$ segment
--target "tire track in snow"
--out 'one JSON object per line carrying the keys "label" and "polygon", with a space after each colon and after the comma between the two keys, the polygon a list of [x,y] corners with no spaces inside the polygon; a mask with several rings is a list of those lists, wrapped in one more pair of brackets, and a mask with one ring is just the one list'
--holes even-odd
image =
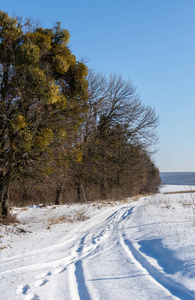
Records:
{"label": "tire track in snow", "polygon": [[[141,269],[143,269],[151,278],[157,282],[164,288],[170,292],[173,295],[183,300],[194,300],[195,298],[195,292],[188,289],[175,281],[169,277],[166,276],[166,273],[163,273],[152,265],[133,245],[133,243],[128,239],[127,238],[124,232],[124,225],[120,221],[120,229],[118,228],[119,241],[125,251],[129,257],[131,261],[135,260]],[[131,207],[130,209],[128,208],[126,212],[125,211],[123,215],[121,215],[121,221],[125,221],[125,219],[129,218],[133,212],[133,211],[135,207]],[[123,233],[119,232],[122,231]]]}
{"label": "tire track in snow", "polygon": [[90,253],[90,250],[85,253],[83,253],[84,246],[85,240],[88,234],[85,234],[81,239],[75,246],[72,253],[76,258],[74,262],[69,268],[69,283],[71,299],[74,300],[91,300],[88,290],[86,286],[85,281],[84,273],[82,265],[82,259]]}
{"label": "tire track in snow", "polygon": [[86,285],[84,274],[82,263],[82,260],[78,260],[75,265],[75,274],[78,286],[78,290],[80,298],[80,300],[90,300],[91,298],[90,296],[87,288]]}
{"label": "tire track in snow", "polygon": [[[70,266],[69,271],[69,278],[70,292],[72,300],[90,300],[91,298],[86,283],[85,274],[83,266],[83,262],[86,258],[94,256],[106,237],[108,239],[111,234],[112,229],[114,228],[115,222],[119,220],[120,218],[117,210],[103,222],[106,228],[102,229],[103,226],[101,221],[101,226],[98,224],[91,229],[91,232],[95,231],[95,233],[90,236],[90,231],[85,235],[81,238],[80,242],[76,245],[72,255],[77,256],[74,263]],[[100,226],[101,229],[98,232],[97,229]]]}
{"label": "tire track in snow", "polygon": [[133,243],[128,239],[127,238],[125,234],[123,232],[122,236],[120,233],[120,242],[127,254],[129,255],[130,259],[134,258],[140,266],[142,268],[146,270],[146,271],[151,277],[153,279],[157,282],[164,288],[168,290],[171,294],[183,300],[194,300],[195,298],[195,292],[188,289],[184,286],[183,286],[179,283],[175,282],[174,280],[169,277],[167,277],[165,273],[163,273],[152,265],[133,245]]}
{"label": "tire track in snow", "polygon": [[[72,262],[75,258],[74,257],[70,258],[69,257],[67,258],[63,258],[55,260],[49,261],[51,262],[36,263],[28,265],[22,266],[23,267],[18,267],[3,271],[0,272],[0,275],[2,275],[11,273],[16,272],[14,273],[19,273],[27,271],[31,271],[40,270],[47,268],[48,269],[52,269],[54,265],[55,266],[62,266],[60,265],[66,266],[72,263]],[[49,253],[48,256],[49,258]]]}
{"label": "tire track in snow", "polygon": [[5,269],[11,263],[16,264],[16,263],[20,264],[25,260],[29,261],[27,260],[34,258],[32,257],[40,256],[46,253],[46,252],[50,254],[51,253],[58,251],[63,251],[63,249],[67,250],[68,244],[70,244],[70,248],[72,243],[75,239],[75,234],[67,237],[66,236],[66,240],[60,243],[54,245],[46,246],[40,249],[36,249],[32,251],[28,251],[28,252],[13,256],[9,258],[5,258],[1,259],[1,267],[5,265]]}
{"label": "tire track in snow", "polygon": [[[30,285],[26,284],[19,286],[16,290],[16,294],[23,296],[27,300],[38,300],[39,296],[36,294],[33,295],[34,288],[45,286],[49,281],[53,279],[55,274],[59,274],[64,272],[69,268],[70,293],[73,300],[79,299],[84,300],[91,299],[86,286],[83,268],[82,264],[82,260],[89,256],[93,255],[95,251],[99,248],[100,243],[109,230],[110,226],[110,221],[109,224],[105,229],[102,229],[91,237],[89,237],[90,242],[88,241],[85,243],[86,238],[89,234],[90,231],[82,237],[78,243],[74,244],[70,247],[72,254],[67,257],[46,262],[24,266],[2,272],[3,274],[15,271],[20,273],[22,271],[30,270],[32,271],[40,269],[41,270],[45,269],[48,271],[37,274],[35,277],[34,282],[32,281]],[[56,245],[52,247],[47,247],[43,249],[55,249],[59,247],[59,245]],[[98,224],[93,227],[93,231],[100,224]],[[21,260],[16,257],[16,261]],[[60,246],[64,246],[62,242]],[[38,253],[41,253],[40,249]],[[77,236],[74,237],[77,239]]]}
{"label": "tire track in snow", "polygon": [[[74,267],[71,265],[70,276],[70,281],[72,300],[91,300],[90,294],[87,287],[86,282],[84,269],[83,264],[84,259],[91,257],[96,255],[97,250],[101,253],[106,250],[101,249],[100,251],[100,247],[103,242],[105,247],[105,238],[108,240],[112,233],[112,231],[116,225],[120,220],[125,218],[131,213],[131,209],[128,211],[123,212],[125,208],[120,208],[107,218],[103,223],[101,221],[101,227],[98,223],[91,231],[95,231],[96,232],[90,236],[88,232],[84,237],[82,237],[77,249],[76,252],[80,258],[74,263]],[[104,223],[106,228],[102,229]],[[97,231],[97,228],[100,226],[100,230]],[[74,272],[74,278],[73,275],[73,270]],[[110,244],[109,247],[110,250]]]}
{"label": "tire track in snow", "polygon": [[[40,265],[31,265],[18,268],[19,271],[24,270],[30,267],[34,270],[43,269],[41,273],[37,275],[31,285],[26,284],[18,286],[16,293],[26,300],[40,300],[39,295],[33,292],[36,288],[40,288],[48,284],[50,280],[55,279],[55,274],[59,274],[65,272],[67,269],[69,283],[70,295],[72,300],[86,300],[95,299],[91,289],[87,285],[86,275],[87,273],[85,259],[94,257],[97,255],[101,255],[107,248],[106,252],[111,247],[113,247],[108,239],[112,236],[111,241],[119,241],[121,246],[121,250],[127,254],[129,258],[129,262],[135,262],[139,270],[143,270],[148,279],[155,280],[162,289],[183,300],[190,300],[195,299],[195,293],[176,282],[151,264],[147,257],[143,256],[130,239],[128,239],[125,233],[125,227],[126,221],[130,219],[133,212],[134,207],[126,206],[115,210],[109,217],[98,223],[84,232],[74,236],[71,246],[63,250],[67,253],[70,249],[69,257],[65,257],[48,262],[44,262]],[[54,245],[53,249],[57,249]]]}
{"label": "tire track in snow", "polygon": [[[119,235],[123,227],[123,222],[130,217],[133,211],[134,207],[127,206],[121,208],[116,211],[106,219],[107,224],[105,229],[99,232],[99,234],[104,231],[109,230],[108,234],[110,239],[104,241],[101,248],[99,248],[98,255],[98,261],[97,258],[93,266],[93,260],[89,260],[90,261],[83,265],[86,267],[86,272],[89,283],[88,288],[91,293],[93,299],[107,299],[106,297],[110,298],[111,295],[117,299],[115,295],[117,295],[118,299],[131,299],[129,298],[121,298],[124,290],[127,296],[127,290],[131,291],[131,288],[124,288],[125,284],[132,286],[133,290],[131,294],[132,299],[137,299],[136,291],[139,287],[142,291],[137,293],[145,298],[138,298],[141,299],[163,299],[171,297],[170,293],[167,290],[162,293],[160,285],[159,286],[156,295],[161,296],[161,292],[163,295],[162,298],[146,298],[152,296],[150,289],[157,289],[150,282],[150,280],[142,280],[144,286],[146,289],[149,282],[149,286],[146,295],[141,283],[138,284],[139,281],[138,276],[149,276],[145,270],[141,272],[139,267],[135,264],[135,260],[133,256],[129,260],[129,254],[127,260],[127,255],[122,246],[120,242]],[[105,261],[105,266],[102,271],[94,272],[94,267],[98,262],[104,264]],[[101,251],[107,249],[109,243],[109,251],[106,255],[106,251]],[[123,267],[120,270],[120,264],[121,258]],[[111,291],[107,286],[107,282],[111,286]],[[101,282],[100,286],[96,284]],[[176,299],[174,296],[170,299]],[[139,286],[137,287],[134,290],[134,286]],[[119,273],[115,271],[119,269]],[[111,259],[108,258],[110,254]],[[95,255],[89,258],[95,257]],[[113,288],[112,285],[112,280],[113,282]],[[111,243],[113,245],[110,247]]]}

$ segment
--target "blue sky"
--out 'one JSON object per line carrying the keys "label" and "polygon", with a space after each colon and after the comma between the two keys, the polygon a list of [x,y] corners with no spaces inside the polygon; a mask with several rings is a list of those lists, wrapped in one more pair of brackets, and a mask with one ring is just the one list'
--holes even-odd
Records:
{"label": "blue sky", "polygon": [[78,59],[85,59],[89,67],[108,76],[111,73],[121,74],[124,79],[130,79],[136,88],[144,104],[154,107],[156,112],[160,117],[160,125],[157,130],[160,141],[157,152],[153,157],[160,171],[195,171],[195,140],[194,136],[195,130],[195,0],[81,0],[36,0],[32,1],[26,0],[1,0],[0,9],[11,15],[23,16],[41,20],[44,27],[52,27],[55,22],[60,21],[63,27],[69,30],[71,37],[69,46]]}

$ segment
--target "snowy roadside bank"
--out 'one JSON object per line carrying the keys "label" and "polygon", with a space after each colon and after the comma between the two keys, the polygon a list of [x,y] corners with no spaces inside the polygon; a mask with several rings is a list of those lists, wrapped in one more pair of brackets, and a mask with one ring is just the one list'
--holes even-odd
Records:
{"label": "snowy roadside bank", "polygon": [[195,186],[185,185],[165,185],[161,187],[160,190],[161,193],[172,193],[176,192],[189,193],[192,191],[195,191]]}
{"label": "snowy roadside bank", "polygon": [[[0,226],[0,246],[1,250],[0,263],[0,276],[1,280],[0,293],[2,300],[28,299],[35,300],[78,299],[85,300],[90,299],[95,300],[132,299],[195,299],[195,229],[194,194],[187,193],[185,194],[158,194],[154,196],[143,197],[133,203],[131,199],[124,202],[96,203],[89,204],[23,208],[14,209],[13,212],[21,222],[17,227],[7,226]],[[178,191],[176,187],[167,186],[162,188],[160,192],[169,191]]]}

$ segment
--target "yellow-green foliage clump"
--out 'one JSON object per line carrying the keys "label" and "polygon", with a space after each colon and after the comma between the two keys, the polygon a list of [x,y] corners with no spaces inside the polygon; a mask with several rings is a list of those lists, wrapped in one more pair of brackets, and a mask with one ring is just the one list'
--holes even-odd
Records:
{"label": "yellow-green foliage clump", "polygon": [[50,50],[52,46],[51,45],[52,41],[50,36],[46,34],[45,35],[44,29],[40,28],[39,31],[34,32],[36,33],[30,33],[29,35],[29,39],[40,48],[40,51],[45,52],[49,51]]}
{"label": "yellow-green foliage clump", "polygon": [[35,147],[40,148],[43,150],[44,150],[51,144],[53,137],[53,132],[52,130],[48,128],[44,128],[37,136],[35,142]]}
{"label": "yellow-green foliage clump", "polygon": [[23,115],[19,115],[17,116],[16,116],[12,122],[12,126],[14,129],[15,130],[20,130],[26,127],[26,123],[25,119]]}
{"label": "yellow-green foliage clump", "polygon": [[31,43],[30,44],[26,42],[27,43],[22,44],[19,49],[17,53],[16,60],[17,60],[17,64],[21,65],[22,64],[30,65],[38,63],[39,59],[40,49],[38,46]]}

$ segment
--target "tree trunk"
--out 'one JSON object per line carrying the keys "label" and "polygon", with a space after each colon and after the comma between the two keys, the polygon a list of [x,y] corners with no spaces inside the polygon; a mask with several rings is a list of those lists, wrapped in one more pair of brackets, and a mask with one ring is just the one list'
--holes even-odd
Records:
{"label": "tree trunk", "polygon": [[9,214],[10,203],[9,194],[10,184],[10,180],[7,178],[5,178],[0,184],[0,216],[4,218],[6,218]]}
{"label": "tree trunk", "polygon": [[81,189],[80,182],[78,182],[77,185],[77,202],[81,202]]}
{"label": "tree trunk", "polygon": [[82,202],[82,203],[86,202],[86,195],[84,185],[81,178],[79,176],[77,183],[77,202]]}
{"label": "tree trunk", "polygon": [[104,180],[101,179],[100,186],[100,197],[102,200],[106,198],[105,184]]}
{"label": "tree trunk", "polygon": [[82,198],[82,202],[84,202],[85,203],[87,199],[86,198],[86,191],[83,183],[81,183],[81,188]]}
{"label": "tree trunk", "polygon": [[56,190],[56,194],[55,205],[60,205],[62,198],[63,186],[63,182],[61,182],[61,183],[57,185]]}
{"label": "tree trunk", "polygon": [[87,184],[84,184],[83,189],[85,196],[86,201],[89,201],[89,188]]}
{"label": "tree trunk", "polygon": [[117,168],[116,173],[117,171],[116,178],[116,199],[119,200],[119,196],[120,186],[120,175],[119,168]]}
{"label": "tree trunk", "polygon": [[100,198],[102,199],[106,199],[106,182],[107,184],[106,175],[106,169],[104,165],[103,170],[100,180]]}

